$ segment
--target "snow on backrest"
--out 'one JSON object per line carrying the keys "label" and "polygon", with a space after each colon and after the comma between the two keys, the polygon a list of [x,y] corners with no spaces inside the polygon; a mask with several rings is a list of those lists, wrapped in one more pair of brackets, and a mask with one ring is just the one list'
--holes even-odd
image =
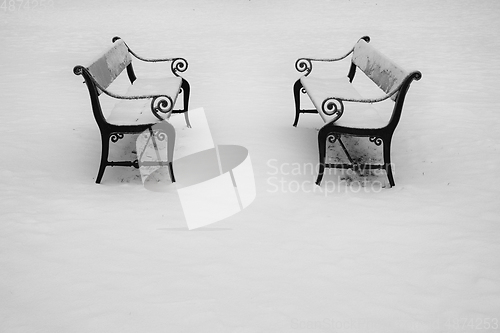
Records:
{"label": "snow on backrest", "polygon": [[114,81],[114,79],[132,62],[128,49],[123,40],[119,39],[113,45],[107,52],[96,60],[89,66],[87,68],[97,82],[105,89]]}
{"label": "snow on backrest", "polygon": [[[408,75],[409,74],[384,55],[374,48],[362,38],[355,46],[353,51],[352,62],[358,67],[378,86],[387,93],[391,92],[394,89],[400,84],[401,84]],[[397,94],[390,97],[395,101]]]}

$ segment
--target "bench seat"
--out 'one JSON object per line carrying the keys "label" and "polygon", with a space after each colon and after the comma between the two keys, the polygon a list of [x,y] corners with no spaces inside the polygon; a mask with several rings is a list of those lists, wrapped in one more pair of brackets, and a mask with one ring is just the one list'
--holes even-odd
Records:
{"label": "bench seat", "polygon": [[[361,99],[363,98],[350,82],[347,77],[339,78],[322,78],[303,76],[300,81],[324,122],[329,123],[338,118],[337,115],[328,115],[322,111],[322,105],[323,101],[330,97],[333,92],[344,100],[349,99]],[[344,102],[345,110],[341,117],[335,122],[336,126],[362,128],[382,128],[388,124],[389,119],[384,119],[374,107],[369,103],[364,103]]]}
{"label": "bench seat", "polygon": [[[118,101],[110,114],[106,119],[108,123],[115,125],[138,125],[156,123],[160,121],[151,110],[151,104],[149,99],[125,99]],[[166,77],[164,78],[150,78],[146,79],[138,78],[134,82],[129,88],[124,96],[162,95],[172,96],[174,105],[182,83],[182,78],[178,77]]]}

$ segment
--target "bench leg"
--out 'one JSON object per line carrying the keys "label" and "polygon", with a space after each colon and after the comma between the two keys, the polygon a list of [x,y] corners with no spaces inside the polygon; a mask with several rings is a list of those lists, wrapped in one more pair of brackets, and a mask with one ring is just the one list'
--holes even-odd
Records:
{"label": "bench leg", "polygon": [[183,91],[183,98],[184,114],[186,123],[189,129],[191,126],[188,115],[189,104],[190,92],[190,86],[188,82],[184,79],[182,79],[182,83],[181,87]]}
{"label": "bench leg", "polygon": [[[320,185],[323,177],[325,167],[327,164],[325,164],[326,155],[327,141],[330,139],[329,136],[335,134],[328,131],[326,127],[324,127],[319,130],[318,137],[319,161],[319,167],[318,176],[316,182],[318,186]],[[390,155],[391,143],[391,136],[386,136],[381,138],[383,143],[383,157],[384,163],[383,168],[386,172],[389,181],[390,187],[395,186],[394,176],[393,176],[391,159]],[[332,165],[328,164],[328,168],[329,167],[344,168],[352,168],[355,172],[360,168],[351,157],[348,152],[342,141],[340,140],[340,136],[335,135],[346,155],[349,160],[350,164],[338,164]],[[379,165],[375,165],[379,168],[382,167]]]}
{"label": "bench leg", "polygon": [[[173,153],[175,145],[175,129],[169,122],[165,121],[158,125],[154,125],[155,129],[161,128],[158,130],[162,132],[167,136],[167,156],[169,173],[172,183],[174,183],[175,179],[173,171]],[[164,165],[160,155],[158,146],[156,142],[155,135],[153,131],[153,128],[149,128],[150,135],[160,166]],[[141,156],[139,159],[141,159],[142,155]]]}
{"label": "bench leg", "polygon": [[175,181],[175,179],[173,169],[173,163],[171,162],[170,161],[168,165],[169,167],[169,172],[171,179],[172,183],[176,182]]}
{"label": "bench leg", "polygon": [[295,104],[295,112],[296,112],[294,121],[293,126],[296,127],[298,123],[300,112],[300,94],[301,90],[303,87],[299,78],[299,80],[296,81],[293,87],[293,91]]}
{"label": "bench leg", "polygon": [[101,134],[101,140],[102,144],[101,159],[100,165],[98,173],[96,180],[96,182],[98,185],[101,181],[106,167],[108,162],[109,146],[109,142],[110,138],[108,134],[102,133]]}
{"label": "bench leg", "polygon": [[383,140],[383,144],[384,164],[384,168],[387,174],[388,179],[391,187],[395,186],[395,183],[392,171],[392,167],[390,155],[391,138],[386,138]]}
{"label": "bench leg", "polygon": [[167,156],[169,163],[169,170],[172,182],[175,182],[175,179],[173,169],[173,156],[174,152],[176,135],[175,128],[168,122],[163,122],[162,125],[164,126],[167,136],[168,140],[167,145],[168,145],[167,149]]}
{"label": "bench leg", "polygon": [[318,176],[316,181],[316,185],[320,186],[323,177],[325,166],[326,148],[327,132],[321,130],[324,128],[320,129],[320,130],[318,134],[318,139],[319,161],[319,165]]}
{"label": "bench leg", "polygon": [[[167,156],[169,172],[172,182],[175,182],[175,179],[173,169],[173,156],[175,145],[176,133],[175,129],[172,124],[167,121],[162,122],[153,126],[153,128],[162,132],[167,136]],[[150,128],[151,137],[154,141],[154,134]],[[158,161],[160,158],[158,155]],[[155,149],[157,149],[156,147],[155,145]],[[160,161],[160,165],[162,165],[161,163]]]}

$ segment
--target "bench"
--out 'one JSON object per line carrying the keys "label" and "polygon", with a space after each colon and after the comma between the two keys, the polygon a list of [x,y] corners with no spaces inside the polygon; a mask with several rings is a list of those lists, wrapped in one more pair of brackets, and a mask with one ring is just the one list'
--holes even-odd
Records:
{"label": "bench", "polygon": [[[168,139],[167,159],[171,180],[175,181],[172,164],[175,139],[175,130],[168,120],[172,113],[184,113],[187,126],[191,127],[187,111],[189,106],[190,86],[188,82],[178,74],[187,70],[188,62],[182,58],[149,59],[143,58],[134,53],[120,37],[113,37],[111,47],[86,66],[76,65],[73,70],[75,75],[82,75],[89,91],[91,104],[94,117],[100,130],[102,146],[101,160],[96,183],[101,183],[106,166],[132,166],[139,169],[139,160],[129,161],[108,161],[110,142],[115,143],[124,138],[125,134],[141,133],[147,131],[159,140]],[[156,78],[137,78],[132,65],[132,56],[144,62],[171,62],[170,68],[173,75]],[[125,68],[130,82],[130,86],[125,94],[121,95],[109,90],[110,86]],[[111,112],[107,117],[103,113],[100,100],[102,93],[117,100]],[[180,94],[183,98],[182,108],[173,109]]]}
{"label": "bench", "polygon": [[[422,74],[418,71],[406,71],[372,46],[369,37],[365,36],[360,39],[349,52],[339,58],[327,59],[299,58],[294,65],[299,72],[306,73],[296,81],[293,88],[295,104],[295,120],[293,126],[297,126],[300,113],[318,113],[325,123],[319,130],[318,137],[319,159],[319,169],[316,184],[320,186],[325,168],[335,168],[361,170],[381,169],[385,170],[391,187],[395,185],[391,164],[390,150],[392,137],[400,119],[406,94],[412,81],[421,79]],[[354,162],[342,140],[342,136],[366,137],[377,146],[383,145],[383,164],[363,164]],[[347,58],[352,53],[350,68],[346,78],[319,78],[309,76],[313,69],[312,65],[314,61],[333,62]],[[373,97],[363,96],[353,85],[353,80],[358,69],[368,77],[383,93]],[[327,141],[333,144],[338,140],[350,163],[325,163]],[[390,100],[393,104],[390,117],[381,117],[378,112],[371,104]],[[301,109],[301,94],[306,94],[314,105],[315,109]]]}

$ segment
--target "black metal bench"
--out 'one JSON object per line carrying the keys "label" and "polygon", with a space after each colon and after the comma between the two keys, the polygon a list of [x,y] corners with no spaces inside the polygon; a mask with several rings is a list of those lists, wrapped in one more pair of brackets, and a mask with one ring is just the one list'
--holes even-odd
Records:
{"label": "black metal bench", "polygon": [[[391,187],[395,185],[391,164],[390,149],[392,137],[400,118],[406,93],[412,81],[421,79],[422,74],[418,71],[407,72],[369,44],[370,38],[366,36],[361,38],[349,52],[341,57],[332,59],[299,58],[294,65],[298,71],[306,74],[295,82],[293,89],[295,102],[295,120],[293,126],[297,126],[300,113],[318,113],[326,124],[320,128],[318,135],[319,157],[319,170],[316,184],[320,186],[325,168],[349,168],[355,170],[385,169]],[[368,137],[369,141],[379,146],[383,144],[383,164],[358,164],[351,157],[342,140],[342,136]],[[352,53],[350,69],[346,77],[338,79],[316,78],[308,76],[313,69],[312,65],[314,61],[333,62],[344,59]],[[372,98],[364,97],[351,85],[358,68],[383,91],[383,95]],[[327,141],[331,143],[338,141],[350,163],[325,163]],[[391,99],[394,103],[391,116],[386,119],[380,117],[371,104],[380,102]],[[315,108],[311,109],[301,109],[301,94],[307,94]]]}
{"label": "black metal bench", "polygon": [[[114,143],[123,138],[125,134],[141,133],[148,130],[153,138],[155,137],[160,140],[168,139],[167,159],[171,178],[175,182],[172,163],[175,140],[175,128],[167,121],[172,113],[184,113],[187,125],[191,128],[187,112],[189,106],[190,84],[178,74],[189,68],[186,60],[182,58],[149,59],[143,58],[134,53],[120,37],[114,37],[112,46],[87,66],[75,66],[73,70],[75,75],[82,75],[88,88],[93,113],[101,134],[102,147],[101,160],[96,183],[100,183],[106,167],[111,166],[131,166],[139,168],[139,160],[129,161],[108,161],[110,140]],[[142,61],[149,62],[170,62],[173,75],[159,78],[137,78],[132,65],[132,56]],[[108,89],[111,84],[122,72],[126,68],[131,85],[124,96],[113,92]],[[100,96],[103,93],[118,100],[109,116],[105,117],[101,107]],[[174,109],[177,99],[181,93],[183,99],[182,108]]]}

